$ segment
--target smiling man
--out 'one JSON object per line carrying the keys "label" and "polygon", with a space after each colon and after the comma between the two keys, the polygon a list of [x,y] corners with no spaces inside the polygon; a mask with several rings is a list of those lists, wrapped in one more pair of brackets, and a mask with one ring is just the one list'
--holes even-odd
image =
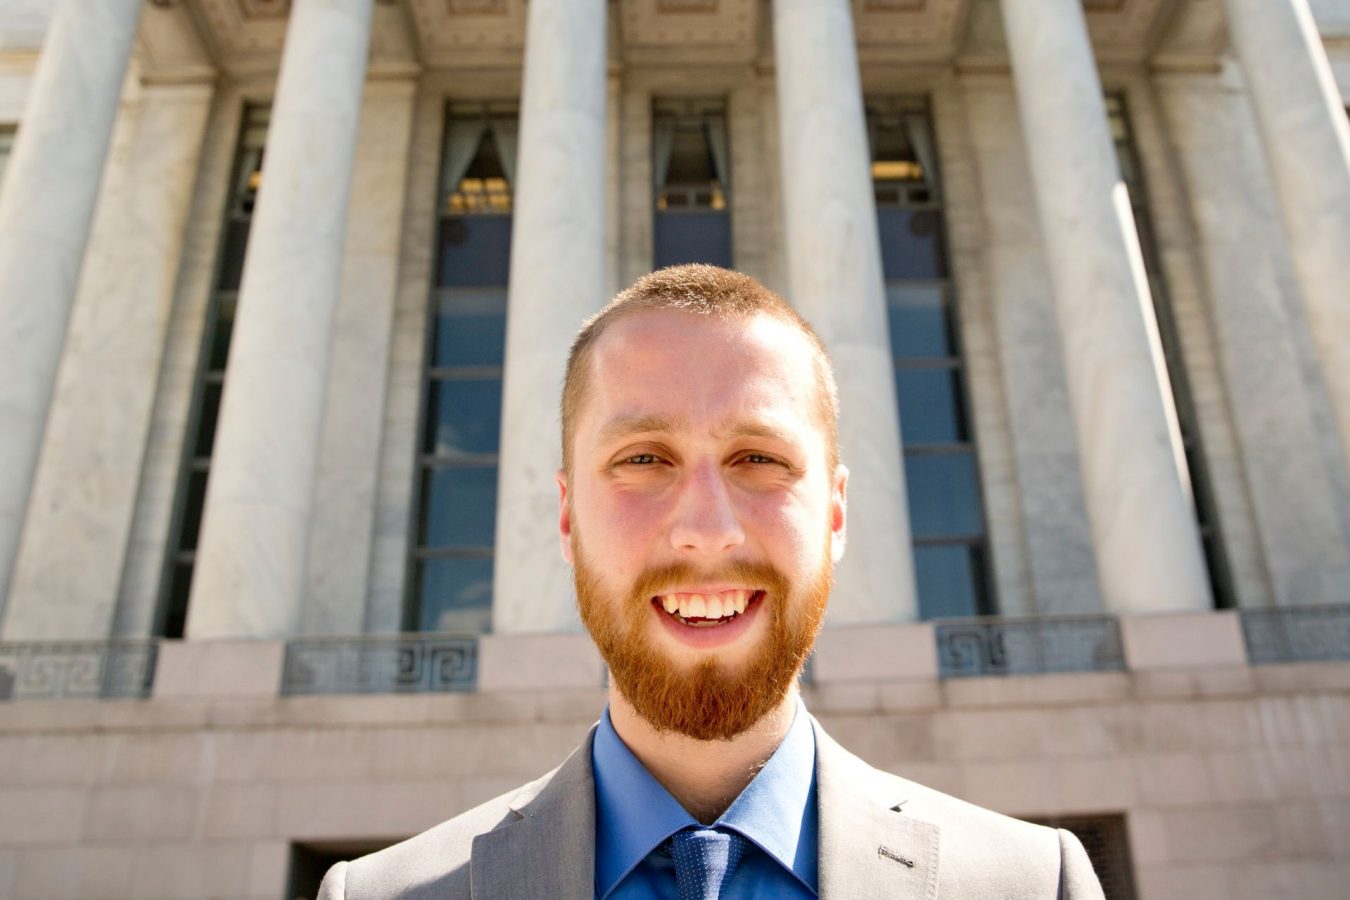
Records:
{"label": "smiling man", "polygon": [[563,468],[558,475],[562,553],[573,566],[580,614],[611,671],[610,706],[585,743],[556,771],[401,844],[329,871],[323,898],[740,898],[744,897],[1093,898],[1102,896],[1090,864],[1073,835],[999,816],[866,765],[833,742],[804,709],[795,686],[826,611],[834,565],[844,552],[848,477],[836,442],[837,398],[829,360],[817,335],[784,301],[744,275],[698,264],[662,270],[639,280],[585,325],[572,346],[563,395]]}

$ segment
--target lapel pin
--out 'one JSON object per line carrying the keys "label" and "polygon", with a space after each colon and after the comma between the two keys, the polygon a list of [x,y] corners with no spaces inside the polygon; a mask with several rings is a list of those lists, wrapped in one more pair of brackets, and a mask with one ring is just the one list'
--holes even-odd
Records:
{"label": "lapel pin", "polygon": [[878,849],[879,856],[885,857],[894,861],[902,864],[909,868],[916,866],[914,861],[899,854],[882,845]]}

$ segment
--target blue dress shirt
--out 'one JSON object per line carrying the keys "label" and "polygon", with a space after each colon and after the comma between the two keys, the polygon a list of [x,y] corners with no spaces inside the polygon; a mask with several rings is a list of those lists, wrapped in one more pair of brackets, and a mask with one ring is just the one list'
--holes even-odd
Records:
{"label": "blue dress shirt", "polygon": [[[800,700],[793,724],[780,747],[714,826],[737,832],[749,840],[744,856],[720,895],[726,900],[749,898],[814,898],[818,889],[817,820],[814,735]],[[684,827],[701,826],[654,778],[617,735],[607,708],[595,734],[592,753],[596,795],[596,836],[595,889],[599,900],[623,900],[627,898],[677,898],[673,862],[662,846],[668,836]]]}

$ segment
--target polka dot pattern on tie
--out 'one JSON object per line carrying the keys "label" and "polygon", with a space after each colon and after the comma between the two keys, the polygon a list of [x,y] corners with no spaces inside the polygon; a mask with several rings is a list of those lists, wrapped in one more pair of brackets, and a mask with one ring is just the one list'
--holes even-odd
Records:
{"label": "polka dot pattern on tie", "polygon": [[671,855],[675,865],[678,900],[719,900],[722,888],[730,879],[744,852],[746,839],[738,833],[713,829],[686,829],[671,835]]}

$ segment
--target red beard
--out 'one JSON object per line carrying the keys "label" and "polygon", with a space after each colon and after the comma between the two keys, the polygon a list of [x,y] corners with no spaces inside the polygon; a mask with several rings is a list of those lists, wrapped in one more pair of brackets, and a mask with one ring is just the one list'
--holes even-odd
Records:
{"label": "red beard", "polygon": [[[826,562],[802,596],[794,596],[793,587],[777,569],[767,564],[734,563],[714,573],[700,572],[686,563],[645,570],[620,603],[605,595],[595,568],[586,558],[575,530],[573,534],[574,578],[581,618],[599,649],[620,692],[644,720],[659,732],[674,732],[700,741],[729,740],[748,730],[782,702],[810,652],[821,625],[832,583],[832,567]],[[725,583],[755,586],[764,590],[758,614],[770,616],[769,632],[745,663],[733,670],[712,656],[688,668],[679,668],[649,634],[652,598],[674,587],[698,583]],[[828,560],[828,535],[824,559]]]}

